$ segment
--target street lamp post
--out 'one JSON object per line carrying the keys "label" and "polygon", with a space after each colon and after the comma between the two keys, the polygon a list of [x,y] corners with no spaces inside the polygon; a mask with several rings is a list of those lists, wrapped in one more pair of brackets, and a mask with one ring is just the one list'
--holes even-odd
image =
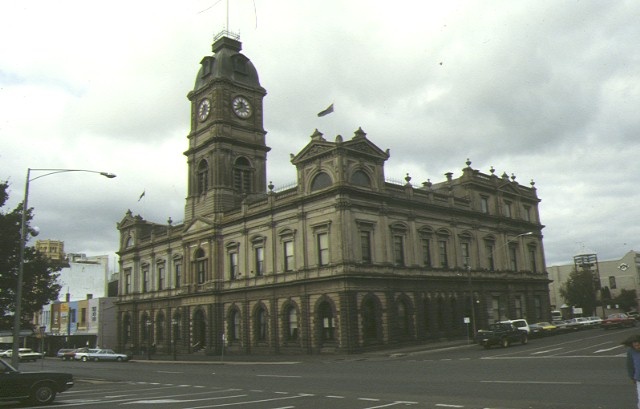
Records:
{"label": "street lamp post", "polygon": [[177,344],[176,346],[177,340],[177,330],[178,320],[174,317],[171,322],[172,324],[172,346],[173,360],[175,361],[177,358]]}
{"label": "street lamp post", "polygon": [[[12,365],[17,369],[19,365],[19,342],[21,322],[21,317],[22,289],[24,270],[24,256],[27,238],[27,231],[26,227],[28,203],[29,186],[30,182],[40,178],[59,173],[74,172],[81,172],[96,173],[108,178],[114,178],[117,176],[112,173],[81,169],[48,169],[28,168],[26,178],[24,196],[22,208],[19,254],[19,263],[16,289],[12,353]],[[31,171],[36,171],[49,172],[31,179]]]}
{"label": "street lamp post", "polygon": [[150,340],[151,336],[151,327],[152,323],[150,319],[147,319],[145,323],[146,327],[147,348],[147,360],[151,360],[151,344]]}

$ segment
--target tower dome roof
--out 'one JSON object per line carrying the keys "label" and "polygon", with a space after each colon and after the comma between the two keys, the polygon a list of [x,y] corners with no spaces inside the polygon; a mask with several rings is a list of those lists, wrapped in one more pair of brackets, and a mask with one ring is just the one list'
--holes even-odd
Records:
{"label": "tower dome roof", "polygon": [[212,46],[213,56],[204,57],[201,63],[201,67],[197,75],[194,91],[201,89],[211,81],[216,80],[228,80],[251,87],[260,87],[257,71],[249,59],[241,53],[241,43],[238,36],[232,37],[231,33],[223,32],[215,37]]}

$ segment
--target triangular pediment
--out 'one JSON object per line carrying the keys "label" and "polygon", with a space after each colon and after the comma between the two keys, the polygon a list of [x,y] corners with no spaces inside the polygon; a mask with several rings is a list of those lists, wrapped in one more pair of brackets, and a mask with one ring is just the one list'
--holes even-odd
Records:
{"label": "triangular pediment", "polygon": [[359,128],[352,139],[344,142],[342,136],[337,135],[334,142],[328,142],[317,130],[312,136],[311,142],[304,147],[299,153],[292,158],[291,162],[295,165],[320,158],[321,157],[343,155],[354,157],[362,157],[376,162],[388,160],[390,154],[382,150],[366,138],[366,134]]}
{"label": "triangular pediment", "polygon": [[210,229],[214,226],[214,222],[204,218],[198,217],[193,219],[189,224],[185,226],[184,233],[189,234],[187,233],[192,233],[199,232],[203,230]]}

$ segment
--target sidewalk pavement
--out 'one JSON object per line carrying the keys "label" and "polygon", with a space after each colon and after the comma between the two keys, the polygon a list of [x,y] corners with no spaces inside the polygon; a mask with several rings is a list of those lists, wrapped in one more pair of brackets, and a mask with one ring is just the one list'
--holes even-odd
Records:
{"label": "sidewalk pavement", "polygon": [[199,353],[170,355],[164,354],[154,354],[150,356],[139,354],[132,357],[131,362],[163,363],[191,363],[240,365],[245,364],[291,364],[303,362],[340,361],[354,361],[372,359],[395,358],[436,352],[453,348],[471,347],[475,345],[471,340],[462,339],[430,341],[420,344],[402,347],[376,350],[353,354],[340,353],[314,354],[278,354],[268,355],[224,354],[211,355]]}

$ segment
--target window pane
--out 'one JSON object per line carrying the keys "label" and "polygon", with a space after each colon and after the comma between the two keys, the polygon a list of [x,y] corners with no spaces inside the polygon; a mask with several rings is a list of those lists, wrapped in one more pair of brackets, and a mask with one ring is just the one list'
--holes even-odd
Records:
{"label": "window pane", "polygon": [[329,252],[328,233],[322,233],[317,235],[318,259],[319,265],[327,265],[329,262]]}
{"label": "window pane", "polygon": [[371,263],[372,259],[371,248],[371,236],[369,231],[361,231],[360,234],[361,249],[362,263]]}

